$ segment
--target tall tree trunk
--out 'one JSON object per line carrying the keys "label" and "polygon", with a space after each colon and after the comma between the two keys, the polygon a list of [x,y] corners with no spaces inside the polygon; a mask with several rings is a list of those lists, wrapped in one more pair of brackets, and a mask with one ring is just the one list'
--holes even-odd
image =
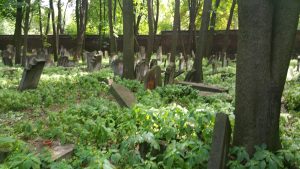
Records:
{"label": "tall tree trunk", "polygon": [[53,43],[54,41],[53,45],[54,61],[57,61],[58,59],[58,45],[59,41],[57,33],[57,29],[55,23],[55,14],[53,6],[53,0],[50,0],[49,2],[50,4],[51,16],[52,22],[53,34],[54,38],[53,36]]}
{"label": "tall tree trunk", "polygon": [[64,12],[63,17],[61,28],[61,34],[64,34],[66,22],[66,12],[68,8],[68,4],[69,6],[70,1],[68,1],[65,8]]}
{"label": "tall tree trunk", "polygon": [[175,0],[175,4],[174,17],[173,27],[172,44],[171,53],[170,62],[176,63],[175,62],[175,58],[177,54],[177,50],[178,38],[179,32],[178,34],[180,27],[180,0]]}
{"label": "tall tree trunk", "polygon": [[133,0],[126,0],[124,1],[123,2],[123,60],[124,64],[123,71],[123,77],[124,77],[128,79],[134,79],[134,25]]}
{"label": "tall tree trunk", "polygon": [[22,20],[23,16],[22,11],[23,0],[17,0],[17,8],[16,21],[15,25],[14,40],[14,44],[16,48],[15,63],[16,64],[20,64],[21,62],[21,46],[22,40],[21,42],[22,36]]}
{"label": "tall tree trunk", "polygon": [[216,15],[220,2],[220,0],[216,0],[214,6],[214,10],[212,12],[210,23],[210,29],[208,35],[206,47],[206,52],[205,56],[207,56],[207,57],[211,56],[212,52],[213,40],[215,29],[217,15]]}
{"label": "tall tree trunk", "polygon": [[196,41],[195,37],[196,27],[195,23],[196,19],[196,15],[197,15],[200,4],[200,0],[190,0],[188,1],[189,5],[189,29],[188,46],[188,50],[187,48],[188,53],[191,53],[192,49],[195,49],[195,41]]}
{"label": "tall tree trunk", "polygon": [[148,22],[149,34],[147,44],[146,61],[148,64],[150,61],[153,50],[154,40],[154,22],[153,5],[153,0],[147,0],[148,14]]}
{"label": "tall tree trunk", "polygon": [[25,15],[24,30],[24,43],[23,50],[22,61],[22,65],[25,66],[26,62],[28,43],[28,39],[29,23],[30,11],[31,1],[29,0],[25,0],[26,6],[25,11]]}
{"label": "tall tree trunk", "polygon": [[113,19],[112,10],[113,10],[112,7],[112,0],[108,0],[108,9],[109,25],[110,41],[110,52],[111,56],[114,54],[116,54],[116,39],[114,35]]}
{"label": "tall tree trunk", "polygon": [[114,6],[113,17],[113,21],[115,25],[116,23],[116,18],[117,4],[117,0],[114,0]]}
{"label": "tall tree trunk", "polygon": [[199,34],[199,39],[197,39],[197,42],[196,55],[194,63],[195,75],[192,80],[194,82],[202,82],[203,80],[203,79],[202,60],[205,54],[205,50],[208,34],[208,30],[210,17],[210,13],[212,4],[212,0],[204,0],[204,2],[202,14],[201,26]]}
{"label": "tall tree trunk", "polygon": [[236,1],[238,0],[232,0],[232,2],[229,16],[226,28],[226,31],[224,39],[224,44],[222,49],[222,53],[223,55],[226,51],[227,52],[228,47],[230,43],[229,34],[232,21],[233,17],[234,9],[235,11]]}
{"label": "tall tree trunk", "polygon": [[39,14],[39,29],[40,33],[41,47],[44,48],[44,44],[43,29],[42,19],[41,4],[41,0],[38,0],[38,8],[39,12],[38,10]]}
{"label": "tall tree trunk", "polygon": [[76,53],[76,57],[74,59],[76,62],[79,59],[82,53],[83,48],[84,48],[83,44],[84,44],[85,33],[87,21],[87,16],[88,4],[88,0],[81,0],[81,8],[77,7],[79,10],[79,28],[77,36],[77,42]]}
{"label": "tall tree trunk", "polygon": [[160,5],[160,1],[158,0],[156,0],[156,14],[154,22],[154,35],[156,36],[157,35],[158,25],[159,17]]}
{"label": "tall tree trunk", "polygon": [[102,8],[102,0],[99,0],[99,19],[100,19],[99,23],[98,32],[99,37],[99,41],[100,51],[102,48],[102,25],[103,21]]}
{"label": "tall tree trunk", "polygon": [[62,34],[62,13],[61,6],[62,8],[61,1],[62,0],[58,0],[57,3],[58,14],[57,17],[57,33],[58,35]]}
{"label": "tall tree trunk", "polygon": [[48,11],[47,18],[46,28],[45,33],[46,37],[49,33],[50,25],[51,12],[50,8]]}
{"label": "tall tree trunk", "polygon": [[252,0],[250,1],[239,1],[238,5],[239,15],[238,57],[237,62],[236,97],[234,139],[233,141],[236,146],[245,146],[249,154],[253,154],[255,150],[253,146],[257,145],[266,144],[268,149],[274,151],[280,148],[279,131],[279,121],[282,93],[284,86],[292,50],[297,28],[300,9],[300,0],[284,0],[270,1]]}

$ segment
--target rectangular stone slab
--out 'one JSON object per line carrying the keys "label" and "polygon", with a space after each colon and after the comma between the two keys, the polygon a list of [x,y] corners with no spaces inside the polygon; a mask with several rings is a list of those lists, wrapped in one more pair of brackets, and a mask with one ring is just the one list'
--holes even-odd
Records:
{"label": "rectangular stone slab", "polygon": [[121,85],[114,83],[112,83],[110,90],[110,92],[115,98],[119,105],[122,106],[130,108],[136,104],[136,99],[133,93],[127,88]]}
{"label": "rectangular stone slab", "polygon": [[200,91],[214,92],[217,93],[224,93],[224,92],[228,93],[228,89],[226,89],[210,85],[202,84],[204,83],[200,83],[186,82],[182,81],[177,83],[183,85],[188,85],[195,89],[199,90]]}
{"label": "rectangular stone slab", "polygon": [[29,89],[33,89],[37,88],[42,72],[46,61],[44,60],[46,59],[39,59],[33,58],[30,62],[26,68],[24,68],[24,69],[21,81],[19,86],[19,90],[21,91]]}
{"label": "rectangular stone slab", "polygon": [[216,116],[215,124],[213,134],[212,144],[208,164],[208,169],[225,169],[226,167],[228,151],[229,151],[231,135],[231,128],[229,120],[228,115],[222,113],[218,113]]}
{"label": "rectangular stone slab", "polygon": [[54,147],[50,149],[51,154],[52,158],[53,161],[57,161],[57,160],[69,158],[72,154],[74,149],[74,144],[68,144],[70,145],[58,146]]}

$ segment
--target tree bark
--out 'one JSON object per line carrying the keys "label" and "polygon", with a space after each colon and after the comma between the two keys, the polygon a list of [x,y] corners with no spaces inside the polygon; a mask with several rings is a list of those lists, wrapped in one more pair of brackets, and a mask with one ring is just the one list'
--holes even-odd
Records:
{"label": "tree bark", "polygon": [[112,10],[113,10],[112,7],[112,0],[108,0],[108,11],[109,25],[110,41],[110,52],[111,56],[114,54],[116,54],[116,39],[114,35],[113,19]]}
{"label": "tree bark", "polygon": [[224,41],[224,45],[222,49],[222,55],[227,52],[228,47],[230,43],[229,34],[232,21],[233,17],[234,9],[235,11],[236,1],[238,0],[232,0],[232,2],[229,16],[226,28],[226,31]]}
{"label": "tree bark", "polygon": [[22,12],[23,0],[18,0],[17,3],[17,10],[15,26],[14,39],[14,44],[16,48],[15,63],[16,64],[20,64],[21,62],[21,46],[22,40],[21,42],[22,30],[22,22],[23,14]]}
{"label": "tree bark", "polygon": [[128,79],[134,79],[134,21],[133,4],[133,0],[126,0],[124,1],[123,2],[123,63],[124,61],[123,77],[127,78]]}
{"label": "tree bark", "polygon": [[198,38],[197,43],[196,54],[194,64],[195,74],[192,80],[194,82],[202,82],[203,80],[203,79],[202,60],[205,54],[205,50],[208,34],[208,30],[210,17],[210,13],[212,4],[212,0],[204,0],[204,2],[202,14],[201,26],[199,34],[199,40]]}
{"label": "tree bark", "polygon": [[[88,4],[88,0],[81,0],[80,6],[81,7],[77,6],[77,8],[79,11],[79,18],[76,18],[80,20],[76,22],[79,22],[79,30],[77,30],[77,40],[76,55],[74,59],[75,61],[79,61],[78,60],[82,54],[82,49],[83,51],[84,45],[83,47],[84,41],[85,33],[87,21],[87,16]],[[76,4],[78,5],[80,4]]]}
{"label": "tree bark", "polygon": [[58,48],[59,44],[58,46],[59,41],[58,37],[57,30],[55,23],[55,14],[53,6],[53,0],[50,0],[49,3],[50,3],[51,17],[52,21],[53,35],[54,36],[53,39],[53,49],[54,57],[54,61],[57,61],[58,59]]}
{"label": "tree bark", "polygon": [[50,24],[51,10],[50,9],[48,10],[47,19],[46,27],[45,34],[47,36],[49,34]]}
{"label": "tree bark", "polygon": [[175,63],[177,52],[178,36],[179,33],[178,33],[180,29],[180,0],[175,0],[175,4],[174,19],[173,27],[172,44],[171,53],[170,62],[171,62]]}
{"label": "tree bark", "polygon": [[238,146],[245,146],[249,154],[253,154],[255,150],[253,146],[257,145],[266,144],[268,149],[275,152],[280,147],[279,130],[279,121],[282,93],[284,86],[290,59],[292,49],[295,38],[299,15],[300,7],[300,0],[291,0],[287,1],[283,0],[271,1],[252,0],[250,1],[239,1],[238,5],[239,13],[239,25],[238,48],[237,69],[236,94],[236,104],[234,138],[234,144]]}
{"label": "tree bark", "polygon": [[195,24],[196,18],[200,4],[200,1],[198,0],[190,0],[188,1],[189,5],[189,28],[188,47],[187,51],[190,53],[191,53],[192,49],[195,49],[195,44],[196,40],[195,35],[196,30],[196,26]]}
{"label": "tree bark", "polygon": [[39,26],[40,36],[42,50],[44,48],[44,44],[43,29],[42,19],[41,4],[41,0],[38,0],[38,8],[39,12],[38,10],[39,14]]}
{"label": "tree bark", "polygon": [[24,30],[24,43],[23,50],[22,61],[22,65],[25,66],[26,62],[28,43],[28,38],[29,24],[30,10],[31,2],[30,0],[26,0],[25,3],[26,3],[25,14]]}
{"label": "tree bark", "polygon": [[57,17],[57,33],[58,35],[62,34],[62,12],[61,8],[62,4],[61,6],[61,0],[58,0],[57,3],[58,14]]}
{"label": "tree bark", "polygon": [[100,18],[98,30],[99,37],[99,41],[100,51],[102,47],[102,27],[103,19],[102,15],[103,17],[102,12],[102,0],[99,0],[99,18]]}
{"label": "tree bark", "polygon": [[147,0],[148,14],[148,23],[149,33],[147,43],[146,61],[148,64],[150,61],[153,50],[154,40],[154,22],[153,5],[153,0]]}
{"label": "tree bark", "polygon": [[156,0],[156,14],[154,22],[154,35],[156,36],[157,35],[158,25],[159,18],[160,8],[160,1],[158,0]]}

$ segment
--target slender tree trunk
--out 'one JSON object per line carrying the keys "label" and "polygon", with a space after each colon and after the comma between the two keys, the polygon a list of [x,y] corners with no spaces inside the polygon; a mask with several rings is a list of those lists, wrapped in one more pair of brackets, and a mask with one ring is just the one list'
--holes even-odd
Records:
{"label": "slender tree trunk", "polygon": [[194,63],[195,75],[192,80],[194,82],[202,82],[203,80],[203,79],[202,60],[205,54],[205,49],[207,40],[209,23],[210,17],[210,13],[212,4],[212,0],[204,0],[204,2],[202,16],[201,26],[199,34],[199,38],[197,41],[196,55]]}
{"label": "slender tree trunk", "polygon": [[38,0],[38,8],[39,12],[38,10],[39,14],[39,25],[40,37],[42,49],[44,48],[44,44],[43,29],[42,19],[41,4],[41,0]]}
{"label": "slender tree trunk", "polygon": [[196,19],[196,15],[197,15],[200,4],[200,1],[198,0],[189,0],[189,29],[188,46],[188,50],[187,48],[188,53],[191,53],[192,49],[195,49],[195,41],[196,41],[195,37],[196,27],[195,23]]}
{"label": "slender tree trunk", "polygon": [[22,36],[22,20],[23,16],[22,11],[23,0],[18,0],[17,3],[17,8],[16,21],[15,25],[14,40],[14,44],[16,48],[15,63],[16,64],[20,64],[21,62],[21,46],[22,40],[21,42]]}
{"label": "slender tree trunk", "polygon": [[134,15],[133,10],[134,12],[133,5],[133,0],[127,0],[123,1],[123,60],[124,64],[123,71],[123,77],[127,78],[128,79],[134,79]]}
{"label": "slender tree trunk", "polygon": [[172,41],[172,45],[170,61],[171,62],[175,63],[175,58],[177,54],[177,50],[178,38],[179,32],[178,34],[180,27],[180,0],[175,0],[175,6],[174,17],[173,30]]}
{"label": "slender tree trunk", "polygon": [[47,36],[49,34],[50,24],[51,10],[50,9],[48,10],[47,19],[46,27],[45,34]]}
{"label": "slender tree trunk", "polygon": [[88,0],[81,0],[81,8],[78,8],[80,13],[79,14],[79,28],[77,36],[77,43],[76,54],[75,61],[78,61],[82,53],[83,47],[84,49],[83,43],[84,45],[85,32],[87,21],[87,14],[88,4]]}
{"label": "slender tree trunk", "polygon": [[31,2],[30,0],[26,0],[25,3],[26,3],[25,14],[24,30],[24,43],[23,50],[22,61],[22,65],[25,66],[26,62],[28,43],[28,38],[29,24],[30,10]]}
{"label": "slender tree trunk", "polygon": [[147,0],[148,14],[148,23],[149,33],[148,40],[146,56],[146,62],[149,63],[150,61],[153,50],[154,40],[154,22],[153,5],[153,0]]}
{"label": "slender tree trunk", "polygon": [[159,17],[160,5],[160,1],[158,0],[156,0],[156,14],[154,22],[154,35],[156,36],[157,35],[158,25]]}
{"label": "slender tree trunk", "polygon": [[61,29],[61,34],[64,34],[66,22],[66,12],[68,8],[69,2],[71,1],[68,1],[65,8],[63,16],[62,24]]}
{"label": "slender tree trunk", "polygon": [[300,0],[284,0],[270,1],[252,0],[250,1],[239,1],[238,5],[239,15],[239,23],[238,50],[237,67],[235,120],[234,139],[233,141],[236,146],[245,146],[249,154],[253,154],[255,150],[253,146],[257,145],[266,144],[268,149],[274,151],[280,148],[279,131],[279,121],[282,93],[284,86],[292,50],[296,35],[296,30],[298,23],[300,8]]}
{"label": "slender tree trunk", "polygon": [[50,4],[51,16],[52,22],[53,34],[54,38],[53,36],[53,43],[54,41],[53,45],[54,61],[57,61],[58,59],[58,44],[59,42],[57,34],[57,29],[55,23],[55,14],[53,6],[53,0],[50,0],[49,2]]}
{"label": "slender tree trunk", "polygon": [[233,17],[234,10],[236,5],[236,1],[238,0],[232,0],[232,2],[229,16],[226,28],[226,31],[224,39],[224,45],[222,49],[222,53],[223,55],[226,51],[227,52],[228,47],[230,43],[229,34],[232,21]]}
{"label": "slender tree trunk", "polygon": [[108,10],[109,24],[110,40],[110,52],[111,56],[116,53],[116,40],[114,34],[113,20],[112,9],[113,11],[112,6],[112,0],[108,0]]}
{"label": "slender tree trunk", "polygon": [[57,31],[58,29],[57,33],[58,35],[62,34],[62,12],[61,8],[62,4],[61,6],[61,0],[58,0],[57,3],[58,14],[57,17]]}
{"label": "slender tree trunk", "polygon": [[113,17],[113,21],[115,25],[116,23],[116,18],[117,4],[117,0],[114,0],[114,6]]}
{"label": "slender tree trunk", "polygon": [[102,8],[102,0],[99,0],[99,18],[100,18],[98,30],[99,37],[99,41],[100,51],[102,47],[102,25],[103,21]]}

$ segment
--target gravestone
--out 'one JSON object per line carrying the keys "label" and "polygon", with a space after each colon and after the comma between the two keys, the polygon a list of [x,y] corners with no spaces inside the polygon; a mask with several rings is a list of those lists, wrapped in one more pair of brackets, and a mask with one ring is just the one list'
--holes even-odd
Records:
{"label": "gravestone", "polygon": [[128,107],[129,108],[133,107],[136,103],[137,102],[135,97],[133,93],[127,88],[121,85],[117,84],[113,82],[110,89],[110,93],[112,94],[120,106]]}
{"label": "gravestone", "polygon": [[204,83],[196,83],[190,82],[180,81],[182,82],[178,82],[178,84],[190,86],[195,89],[200,90],[198,91],[203,91],[217,93],[228,93],[228,89],[221,88],[216,86],[203,84]]}
{"label": "gravestone", "polygon": [[145,60],[141,60],[143,61],[138,62],[135,68],[135,71],[136,79],[141,82],[143,81],[145,76],[149,69],[149,67]]}
{"label": "gravestone", "polygon": [[158,63],[157,59],[152,59],[150,62],[150,69],[155,66],[159,64]]}
{"label": "gravestone", "polygon": [[192,71],[188,71],[186,76],[184,80],[184,81],[189,82],[193,81],[194,77],[195,77],[196,71],[195,69],[190,70]]}
{"label": "gravestone", "polygon": [[66,145],[61,146],[63,145],[61,145],[53,147],[50,149],[51,157],[53,161],[57,161],[63,159],[67,159],[71,157],[73,153],[75,145],[73,144],[68,144]]}
{"label": "gravestone", "polygon": [[146,59],[146,50],[144,46],[140,46],[140,52],[139,52],[141,59]]}
{"label": "gravestone", "polygon": [[227,156],[229,151],[231,136],[231,128],[229,120],[228,115],[222,113],[218,113],[216,116],[215,124],[213,134],[212,143],[208,164],[208,169],[224,169],[226,168],[227,160]]}
{"label": "gravestone", "polygon": [[150,69],[145,76],[144,81],[144,85],[145,89],[149,89],[151,90],[156,88],[157,87],[162,85],[161,74],[161,70],[159,66],[157,65],[155,66],[151,69]]}
{"label": "gravestone", "polygon": [[91,71],[99,70],[101,67],[102,59],[102,55],[100,55],[101,53],[100,54],[95,52],[91,52],[87,53],[87,67],[88,71],[93,72]]}
{"label": "gravestone", "polygon": [[227,67],[228,65],[227,55],[225,51],[222,58],[222,67]]}
{"label": "gravestone", "polygon": [[122,76],[123,74],[123,62],[118,58],[116,59],[114,59],[111,64],[112,70],[113,68],[114,76],[119,75],[117,76]]}
{"label": "gravestone", "polygon": [[4,65],[9,66],[13,66],[13,64],[12,60],[10,56],[10,53],[6,50],[2,52],[2,61]]}
{"label": "gravestone", "polygon": [[159,46],[157,50],[156,59],[160,61],[162,60],[162,46]]}
{"label": "gravestone", "polygon": [[40,58],[32,57],[28,62],[26,67],[24,69],[21,81],[19,86],[19,90],[21,91],[29,89],[33,89],[37,88],[42,72],[46,61],[44,58]]}
{"label": "gravestone", "polygon": [[175,65],[174,63],[170,63],[166,69],[164,83],[164,85],[172,84],[174,83],[175,73]]}
{"label": "gravestone", "polygon": [[63,56],[59,58],[57,64],[57,66],[68,67],[69,67],[69,60],[67,56]]}
{"label": "gravestone", "polygon": [[182,53],[180,53],[179,66],[179,72],[183,70],[184,70],[186,62],[185,64],[185,62],[184,55],[183,57]]}

